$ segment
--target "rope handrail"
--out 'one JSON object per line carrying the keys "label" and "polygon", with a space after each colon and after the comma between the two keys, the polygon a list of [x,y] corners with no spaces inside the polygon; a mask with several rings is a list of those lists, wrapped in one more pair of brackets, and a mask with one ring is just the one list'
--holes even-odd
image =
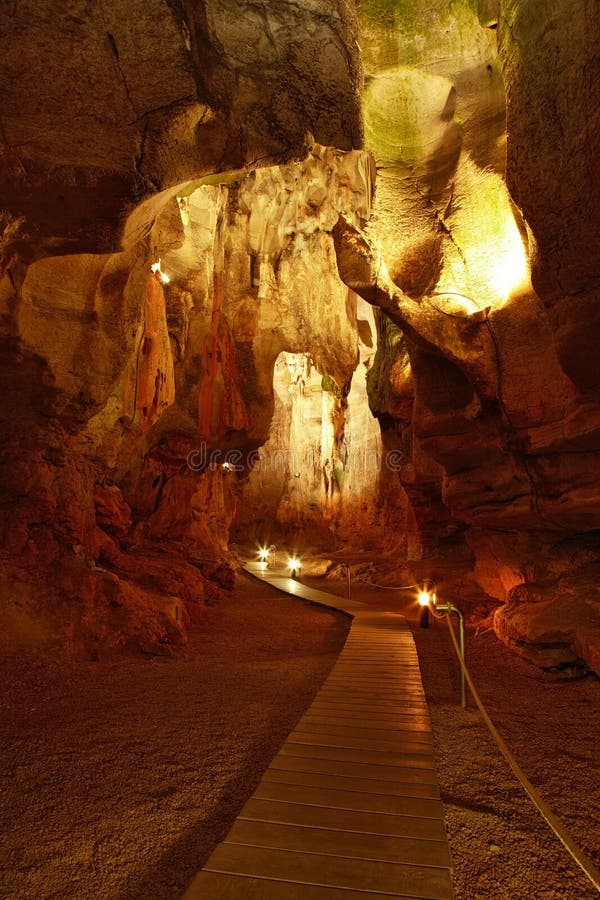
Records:
{"label": "rope handrail", "polygon": [[558,819],[526,776],[490,718],[480,697],[474,685],[466,665],[462,658],[449,613],[445,613],[450,634],[455,652],[476,704],[483,719],[504,758],[527,794],[552,830],[581,869],[600,893],[600,872],[576,843],[562,822]]}
{"label": "rope handrail", "polygon": [[400,591],[409,590],[418,588],[422,585],[419,584],[413,584],[405,586],[385,585],[381,585],[377,584],[359,576],[355,576],[355,580],[360,581],[372,587],[373,587],[385,590],[396,590]]}

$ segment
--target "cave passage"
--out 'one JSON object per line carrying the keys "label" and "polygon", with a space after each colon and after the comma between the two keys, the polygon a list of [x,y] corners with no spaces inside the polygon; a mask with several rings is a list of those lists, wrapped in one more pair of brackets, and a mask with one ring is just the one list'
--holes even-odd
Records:
{"label": "cave passage", "polygon": [[[563,723],[564,740],[556,742],[536,718],[559,781],[575,759],[564,815],[598,821],[597,783],[588,732],[597,724],[600,665],[600,231],[600,8],[580,0],[395,0],[199,0],[89,3],[29,0],[0,8],[0,573],[0,643],[13,732],[9,767],[23,792],[9,801],[25,835],[46,776],[36,754],[52,744],[52,728],[36,704],[49,702],[61,736],[40,815],[50,820],[62,762],[73,806],[86,799],[73,788],[78,763],[98,749],[82,738],[71,760],[67,737],[69,684],[77,734],[89,699],[82,673],[120,695],[124,673],[147,685],[155,672],[161,710],[176,671],[207,679],[199,660],[214,640],[225,660],[230,653],[220,625],[229,620],[236,679],[245,680],[244,627],[257,638],[247,666],[277,680],[281,652],[293,669],[303,653],[334,658],[342,643],[338,619],[305,619],[315,643],[300,649],[293,632],[303,616],[288,609],[292,625],[270,619],[268,592],[247,620],[244,565],[264,550],[311,587],[386,596],[390,610],[417,622],[419,592],[426,583],[465,613],[468,640],[495,697],[503,666],[524,690],[523,735],[532,711],[526,673],[542,687],[535,698]],[[65,833],[40,862],[14,845],[6,877],[8,896],[89,896],[71,872],[68,888],[58,875],[61,846],[86,871],[109,872],[91,830],[76,852]],[[452,752],[473,761],[464,725],[444,710],[444,692],[429,666],[444,666],[432,628],[430,642],[417,630],[447,779],[442,785],[448,820],[460,829],[462,810]],[[185,847],[183,877],[167,847],[159,896],[179,897],[200,863],[192,860],[191,812],[166,841]],[[461,897],[503,896],[498,866],[494,881],[471,869],[472,855],[491,855],[468,824],[470,852],[459,854]],[[253,740],[263,748],[244,786],[270,761],[281,698],[274,696]],[[480,784],[469,803],[494,830],[499,809]],[[98,895],[118,897],[153,870],[94,885]],[[129,768],[155,751],[146,732],[124,754]],[[109,725],[101,770],[120,757],[117,726]],[[590,807],[580,808],[578,776],[588,770]],[[588,896],[558,880],[546,896]],[[140,790],[141,804],[165,799],[154,782]],[[122,716],[138,720],[139,696],[127,695]],[[97,783],[93,820],[109,822]],[[299,717],[309,699],[300,684],[291,707]],[[522,854],[506,897],[519,896]],[[562,691],[574,695],[572,721],[564,714]],[[155,845],[136,844],[138,855],[161,856]],[[328,667],[306,673],[313,691]],[[100,700],[95,694],[88,712],[91,732]],[[277,630],[289,631],[290,645],[279,647]],[[548,791],[562,805],[541,762]],[[264,624],[264,656],[255,630]],[[480,647],[495,660],[488,673]]]}

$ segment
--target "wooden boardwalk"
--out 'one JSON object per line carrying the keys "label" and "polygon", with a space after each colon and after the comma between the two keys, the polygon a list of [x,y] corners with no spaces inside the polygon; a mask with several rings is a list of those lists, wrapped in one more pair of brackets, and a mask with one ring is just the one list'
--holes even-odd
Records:
{"label": "wooden boardwalk", "polygon": [[218,845],[184,896],[184,900],[378,900],[410,898],[449,900],[453,897],[450,858],[435,767],[431,727],[413,638],[403,617],[315,590],[287,577],[250,565],[247,569],[278,588],[313,602],[347,612],[354,618],[346,644],[320,691],[265,773],[261,782],[242,810],[225,840]]}

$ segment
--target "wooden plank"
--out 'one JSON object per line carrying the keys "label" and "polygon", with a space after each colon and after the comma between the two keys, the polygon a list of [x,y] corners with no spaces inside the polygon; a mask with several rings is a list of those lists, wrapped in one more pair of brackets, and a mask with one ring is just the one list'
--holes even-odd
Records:
{"label": "wooden plank", "polygon": [[357,737],[350,736],[346,733],[339,731],[333,734],[313,731],[307,732],[296,730],[288,736],[287,743],[339,748],[367,750],[375,752],[384,752],[418,754],[432,756],[432,744],[428,743],[413,741],[402,736],[395,739],[381,740],[381,738]]}
{"label": "wooden plank", "polygon": [[223,843],[216,848],[205,867],[207,871],[259,876],[281,880],[334,887],[344,890],[348,888],[368,891],[376,885],[379,891],[407,893],[411,897],[432,900],[452,900],[452,889],[448,870],[434,867],[424,867],[332,856],[268,849]]}
{"label": "wooden plank", "polygon": [[393,663],[379,670],[369,668],[366,664],[360,669],[355,669],[349,664],[345,664],[339,669],[332,669],[330,673],[330,677],[359,679],[363,678],[372,680],[376,678],[385,679],[405,679],[408,684],[421,684],[421,674],[416,668],[410,667],[404,667],[397,663]]}
{"label": "wooden plank", "polygon": [[322,774],[333,774],[348,775],[354,777],[368,777],[396,782],[430,784],[437,784],[437,775],[434,769],[419,768],[396,766],[378,766],[376,769],[367,763],[345,762],[321,758],[301,757],[296,757],[289,755],[278,755],[271,763],[270,770],[302,771],[315,772]]}
{"label": "wooden plank", "polygon": [[421,702],[414,699],[397,700],[393,702],[375,697],[371,700],[364,698],[357,698],[348,695],[343,699],[323,693],[313,702],[312,706],[333,707],[341,709],[347,708],[365,712],[410,713],[423,716],[428,715],[428,708],[425,702]]}
{"label": "wooden plank", "polygon": [[420,702],[425,706],[425,694],[422,688],[385,687],[383,691],[380,685],[363,685],[359,682],[333,684],[325,683],[318,696],[343,699],[351,696],[353,700],[368,702],[375,700],[384,694],[386,701],[391,702],[406,700]]}
{"label": "wooden plank", "polygon": [[393,714],[395,712],[399,714],[412,714],[422,716],[428,716],[428,709],[427,704],[413,701],[402,701],[388,702],[380,699],[369,702],[354,700],[349,697],[344,700],[319,695],[310,708],[346,709],[350,711],[357,711]]}
{"label": "wooden plank", "polygon": [[263,781],[332,789],[338,789],[365,793],[407,797],[418,797],[432,799],[440,799],[440,793],[438,785],[418,782],[388,781],[380,779],[363,777],[354,777],[346,775],[291,771],[269,768],[263,777]]}
{"label": "wooden plank", "polygon": [[353,702],[369,703],[373,702],[377,704],[391,705],[403,702],[409,702],[427,709],[424,691],[410,688],[403,690],[394,690],[385,688],[382,690],[380,686],[365,686],[361,688],[359,684],[329,685],[325,683],[318,695],[319,699],[323,698],[336,699],[344,702],[351,698]]}
{"label": "wooden plank", "polygon": [[434,762],[432,757],[416,752],[408,752],[370,751],[366,750],[307,745],[296,743],[286,743],[279,752],[278,756],[303,756],[334,760],[342,762],[361,762],[376,766],[398,766],[418,768],[434,769]]}
{"label": "wooden plank", "polygon": [[392,718],[405,719],[409,717],[414,721],[430,721],[429,709],[421,704],[409,703],[396,703],[392,704],[378,703],[368,704],[369,708],[365,710],[357,707],[351,700],[347,702],[323,700],[317,696],[311,705],[307,710],[306,715],[310,714],[312,710],[322,707],[338,710],[341,715],[359,715],[381,717],[388,720]]}
{"label": "wooden plank", "polygon": [[240,818],[235,823],[226,839],[226,843],[294,851],[300,853],[315,853],[334,856],[350,856],[354,859],[377,860],[427,866],[450,867],[450,858],[446,839],[440,841],[417,839],[412,836],[404,837],[378,831],[364,832],[349,828],[339,829],[300,826],[295,824],[274,823]]}
{"label": "wooden plank", "polygon": [[429,719],[420,719],[416,720],[411,716],[406,717],[394,716],[365,716],[357,713],[353,714],[332,712],[328,714],[307,713],[301,720],[298,727],[303,726],[334,726],[354,728],[359,727],[370,729],[380,730],[386,733],[397,731],[415,735],[420,734],[427,740],[432,740],[432,731]]}
{"label": "wooden plank", "polygon": [[442,820],[438,818],[380,812],[371,810],[361,810],[279,801],[271,801],[253,797],[247,802],[238,818],[272,823],[291,824],[305,827],[333,829],[339,831],[380,834],[401,837],[418,838],[424,840],[445,841],[445,828]]}
{"label": "wooden plank", "polygon": [[402,678],[364,678],[359,676],[328,678],[323,688],[346,690],[350,687],[351,689],[380,694],[384,691],[393,696],[400,694],[416,694],[424,698],[424,691],[420,681],[411,683]]}
{"label": "wooden plank", "polygon": [[183,900],[415,900],[405,895],[366,891],[344,890],[342,899],[338,888],[249,876],[234,875],[214,872],[202,871],[197,875],[185,894]]}
{"label": "wooden plank", "polygon": [[393,815],[426,818],[436,818],[443,824],[443,806],[441,801],[418,798],[410,798],[353,792],[332,788],[315,788],[261,781],[252,797],[259,799],[339,809],[348,809],[357,811],[385,813]]}
{"label": "wooden plank", "polygon": [[381,746],[385,746],[385,743],[394,740],[415,742],[429,745],[433,745],[433,737],[430,732],[396,728],[372,727],[360,720],[364,724],[354,725],[345,723],[321,722],[310,721],[310,717],[304,717],[296,727],[294,733],[334,736],[340,738],[352,738],[357,739],[364,738],[372,742],[385,742]]}
{"label": "wooden plank", "polygon": [[340,700],[324,699],[317,695],[304,715],[309,714],[311,710],[322,706],[339,708],[341,714],[372,715],[378,717],[409,717],[417,721],[425,720],[430,721],[429,709],[426,704],[416,701],[387,703],[383,699],[366,704],[366,710],[362,708],[365,704],[359,704],[350,698],[344,701]]}

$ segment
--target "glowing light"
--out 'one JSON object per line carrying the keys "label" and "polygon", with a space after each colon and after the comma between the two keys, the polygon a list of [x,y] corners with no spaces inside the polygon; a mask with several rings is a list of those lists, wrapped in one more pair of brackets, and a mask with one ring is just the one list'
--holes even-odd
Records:
{"label": "glowing light", "polygon": [[152,273],[159,277],[162,283],[166,284],[170,283],[170,277],[166,273],[162,272],[161,267],[161,263],[160,258],[157,262],[151,265],[151,269]]}
{"label": "glowing light", "polygon": [[503,253],[499,257],[490,267],[491,280],[495,284],[502,299],[506,299],[515,291],[528,280],[529,274],[528,263],[523,244],[515,226],[514,232],[507,234]]}
{"label": "glowing light", "polygon": [[269,559],[269,549],[267,548],[260,548],[259,551],[259,560],[262,562],[267,562]]}
{"label": "glowing light", "polygon": [[230,472],[234,470],[234,466],[232,463],[225,461],[222,465],[222,469],[228,472]]}
{"label": "glowing light", "polygon": [[[531,246],[521,214],[513,204],[503,179],[498,173],[481,169],[470,159],[462,170],[460,191],[465,200],[452,213],[451,231],[454,242],[461,252],[448,255],[435,294],[445,294],[439,301],[444,309],[451,313],[456,309],[472,314],[487,307],[498,308],[507,303],[512,296],[518,295],[530,289],[529,253]],[[467,297],[476,301],[474,305]]]}
{"label": "glowing light", "polygon": [[418,601],[420,606],[425,607],[430,605],[432,598],[432,594],[428,591],[424,590],[419,593],[418,597]]}
{"label": "glowing light", "polygon": [[293,576],[300,571],[301,567],[301,562],[299,558],[295,557],[291,557],[288,562],[288,566],[292,573]]}

